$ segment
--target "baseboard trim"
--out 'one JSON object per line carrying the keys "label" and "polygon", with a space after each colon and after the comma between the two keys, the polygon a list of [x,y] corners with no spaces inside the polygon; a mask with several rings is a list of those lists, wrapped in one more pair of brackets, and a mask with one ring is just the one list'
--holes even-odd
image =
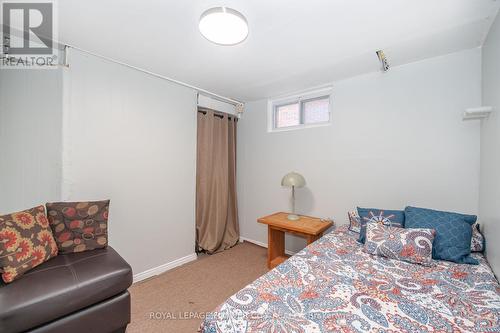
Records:
{"label": "baseboard trim", "polygon": [[179,266],[188,263],[197,259],[197,255],[194,253],[189,255],[161,265],[147,270],[143,272],[135,274],[133,277],[133,283],[136,283],[146,279],[160,274]]}
{"label": "baseboard trim", "polygon": [[[241,242],[246,241],[265,248],[268,248],[268,245],[269,244],[258,241],[244,237],[240,237],[239,241]],[[296,252],[293,252],[289,250],[285,250],[285,253],[288,255],[292,256],[296,254]]]}

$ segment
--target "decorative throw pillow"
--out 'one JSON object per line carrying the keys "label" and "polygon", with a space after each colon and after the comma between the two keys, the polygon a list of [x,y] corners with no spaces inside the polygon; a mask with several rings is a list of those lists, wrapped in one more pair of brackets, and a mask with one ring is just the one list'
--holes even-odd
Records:
{"label": "decorative throw pillow", "polygon": [[466,215],[452,212],[438,211],[429,209],[410,207],[405,207],[405,214],[406,218],[405,225],[406,228],[428,228],[436,230],[436,234],[433,246],[433,258],[443,260],[466,264],[478,264],[478,261],[470,256],[471,248],[472,229],[471,227],[476,221],[477,217],[473,215]]}
{"label": "decorative throw pillow", "polygon": [[355,211],[350,211],[349,213],[348,211],[348,216],[350,224],[348,229],[351,231],[358,233],[360,232],[361,226],[360,218],[357,212]]}
{"label": "decorative throw pillow", "polygon": [[357,209],[361,224],[360,236],[358,241],[365,244],[366,234],[366,225],[369,223],[376,223],[385,225],[389,226],[400,227],[404,227],[405,217],[404,212],[399,210],[386,210],[370,208],[362,208],[358,207]]}
{"label": "decorative throw pillow", "polygon": [[386,226],[376,223],[367,224],[366,240],[364,248],[365,252],[393,259],[400,260],[427,266],[432,266],[432,246],[435,235],[434,229],[408,229]]}
{"label": "decorative throw pillow", "polygon": [[0,270],[2,273],[2,278],[5,283],[9,283],[13,281],[29,270],[52,258],[58,254],[58,249],[53,237],[45,212],[44,206],[40,206],[8,215],[0,216]]}
{"label": "decorative throw pillow", "polygon": [[70,253],[96,249],[106,247],[108,241],[107,232],[109,204],[109,200],[104,201],[86,202],[70,202],[46,203],[48,218],[56,240],[60,253]]}
{"label": "decorative throw pillow", "polygon": [[485,239],[484,237],[480,231],[480,227],[479,223],[475,223],[472,227],[471,249],[471,252],[484,252],[485,246]]}

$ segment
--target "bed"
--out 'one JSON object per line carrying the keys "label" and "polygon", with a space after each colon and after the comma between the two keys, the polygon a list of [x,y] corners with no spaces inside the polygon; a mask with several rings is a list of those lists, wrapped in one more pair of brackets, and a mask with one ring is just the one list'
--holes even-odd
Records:
{"label": "bed", "polygon": [[500,287],[483,254],[474,254],[480,265],[462,265],[438,260],[433,268],[370,255],[362,251],[362,247],[356,240],[357,235],[347,230],[346,226],[341,226],[306,248],[282,264],[261,277],[232,296],[206,317],[200,328],[203,333],[270,332],[277,333],[308,332],[466,332],[500,332]]}

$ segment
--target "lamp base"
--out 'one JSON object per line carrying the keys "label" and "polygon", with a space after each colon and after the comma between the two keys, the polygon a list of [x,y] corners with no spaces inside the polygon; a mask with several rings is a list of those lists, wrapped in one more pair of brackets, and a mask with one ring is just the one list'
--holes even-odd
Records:
{"label": "lamp base", "polygon": [[300,216],[299,216],[295,214],[289,214],[287,217],[288,220],[292,221],[296,221],[300,219]]}

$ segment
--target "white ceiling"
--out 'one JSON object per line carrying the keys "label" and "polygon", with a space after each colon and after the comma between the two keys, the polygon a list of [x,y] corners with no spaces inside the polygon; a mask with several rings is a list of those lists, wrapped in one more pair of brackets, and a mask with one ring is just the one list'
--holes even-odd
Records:
{"label": "white ceiling", "polygon": [[[268,97],[330,83],[343,78],[378,70],[380,66],[374,51],[384,49],[392,66],[403,64],[464,49],[481,46],[500,6],[500,1],[489,0],[231,0],[60,0],[59,5],[59,31],[60,41],[227,96],[246,101]],[[222,5],[230,7],[243,13],[249,21],[249,37],[241,44],[236,46],[218,46],[207,41],[198,31],[199,16],[208,8]]]}

